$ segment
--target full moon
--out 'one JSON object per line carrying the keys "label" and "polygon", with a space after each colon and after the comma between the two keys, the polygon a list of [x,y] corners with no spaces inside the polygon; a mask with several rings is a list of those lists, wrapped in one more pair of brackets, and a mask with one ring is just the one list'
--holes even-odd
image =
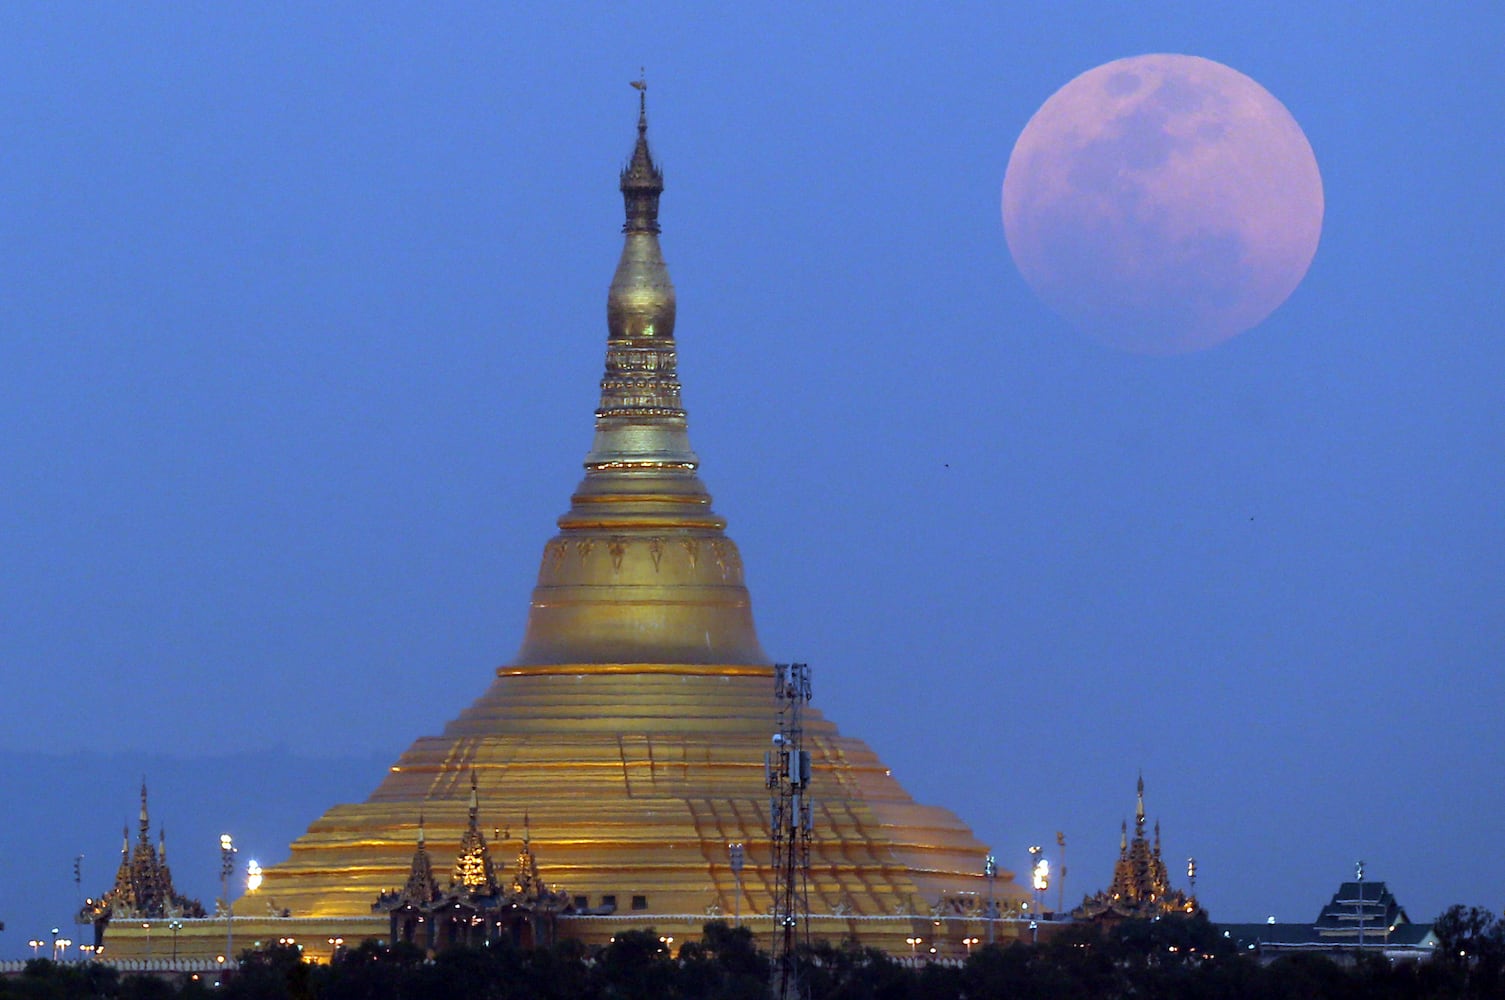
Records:
{"label": "full moon", "polygon": [[1259,324],[1286,300],[1307,272],[1319,242],[1324,208],[1322,183],[1312,149],[1300,127],[1281,103],[1251,78],[1214,61],[1188,55],[1152,54],[1117,60],[1081,74],[1052,95],[1029,121],[1012,150],[1003,185],[1002,212],[1007,244],[1023,277],[1041,299],[1083,331],[1115,347],[1142,354],[1181,354],[1211,347]]}

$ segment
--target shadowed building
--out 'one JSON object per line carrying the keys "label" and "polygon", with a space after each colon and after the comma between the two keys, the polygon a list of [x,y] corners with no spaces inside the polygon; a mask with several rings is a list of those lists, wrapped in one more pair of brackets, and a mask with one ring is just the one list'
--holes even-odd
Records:
{"label": "shadowed building", "polygon": [[[387,936],[388,919],[371,915],[377,896],[408,879],[421,815],[428,844],[456,845],[477,824],[471,808],[472,775],[484,807],[479,828],[518,827],[528,815],[539,876],[570,895],[570,908],[559,917],[559,934],[599,942],[630,926],[697,936],[705,919],[739,910],[745,922],[768,927],[774,887],[763,761],[775,724],[774,669],[756,634],[740,555],[698,474],[677,375],[674,289],[660,251],[658,213],[662,176],[649,151],[645,110],[640,109],[636,146],[619,180],[626,207],[625,244],[607,296],[607,344],[593,439],[581,482],[544,549],[521,648],[478,699],[436,735],[417,738],[365,802],[334,806],[292,845],[290,859],[266,869],[262,888],[236,903],[236,923],[247,917],[246,937],[278,936],[268,913],[321,922],[316,937],[338,922],[344,939]],[[908,952],[903,939],[948,917],[947,934],[976,936],[990,890],[1002,905],[1025,898],[1006,871],[991,883],[982,874],[987,849],[949,809],[916,804],[869,747],[811,709],[804,718],[805,747],[814,755],[814,840],[808,887],[813,934],[838,940],[853,935]],[[731,843],[745,844],[746,866],[738,878],[729,861]]]}
{"label": "shadowed building", "polygon": [[1351,957],[1359,953],[1382,954],[1393,960],[1430,958],[1438,942],[1432,924],[1413,924],[1384,881],[1364,881],[1362,865],[1356,879],[1343,882],[1312,923],[1276,923],[1273,917],[1265,923],[1243,924],[1217,924],[1219,930],[1242,950],[1256,953],[1266,960],[1293,953],[1316,953],[1338,958]]}

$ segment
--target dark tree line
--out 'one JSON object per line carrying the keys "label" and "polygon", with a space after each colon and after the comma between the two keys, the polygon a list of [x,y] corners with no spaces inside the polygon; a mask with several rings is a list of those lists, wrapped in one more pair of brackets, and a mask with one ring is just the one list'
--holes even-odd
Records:
{"label": "dark tree line", "polygon": [[[800,955],[800,972],[812,1000],[1108,1000],[1127,997],[1304,1000],[1332,998],[1505,998],[1505,925],[1486,910],[1458,906],[1447,910],[1434,925],[1440,943],[1431,961],[1391,963],[1372,953],[1342,964],[1320,954],[1287,955],[1267,963],[1237,950],[1203,917],[1124,923],[1104,933],[1085,925],[1068,928],[1047,943],[998,945],[977,950],[962,966],[924,965],[914,968],[872,948],[819,944]],[[626,931],[606,947],[590,953],[576,941],[529,951],[507,946],[447,950],[430,959],[415,947],[366,945],[343,953],[331,965],[306,964],[297,948],[282,946],[244,954],[239,970],[219,989],[201,980],[118,974],[108,966],[32,961],[22,975],[0,979],[0,1000],[529,1000],[768,1000],[770,964],[747,929],[707,923],[702,937],[671,956],[653,931]]]}

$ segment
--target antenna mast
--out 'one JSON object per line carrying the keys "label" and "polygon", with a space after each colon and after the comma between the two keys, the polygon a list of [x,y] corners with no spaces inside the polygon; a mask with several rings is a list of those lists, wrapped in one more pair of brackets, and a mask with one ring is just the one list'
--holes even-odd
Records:
{"label": "antenna mast", "polygon": [[772,738],[773,750],[765,752],[765,783],[770,792],[770,829],[776,879],[774,916],[775,928],[772,994],[775,1000],[790,1000],[806,997],[806,991],[798,979],[796,965],[798,944],[809,945],[808,877],[813,826],[813,803],[807,792],[811,776],[811,754],[803,748],[802,710],[811,698],[810,668],[807,664],[776,664],[775,671],[778,729]]}

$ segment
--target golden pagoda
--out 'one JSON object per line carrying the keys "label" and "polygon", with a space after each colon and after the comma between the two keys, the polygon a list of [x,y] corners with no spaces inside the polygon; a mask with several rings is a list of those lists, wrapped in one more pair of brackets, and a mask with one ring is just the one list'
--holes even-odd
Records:
{"label": "golden pagoda", "polygon": [[[756,929],[771,925],[774,879],[763,761],[776,727],[773,664],[757,637],[740,555],[699,476],[677,374],[674,289],[660,248],[658,213],[663,177],[650,152],[645,102],[641,97],[636,144],[619,180],[626,207],[623,250],[608,292],[605,367],[584,476],[543,551],[521,649],[475,701],[437,735],[417,738],[365,802],[334,806],[293,843],[288,861],[265,869],[263,886],[235,904],[237,948],[279,935],[275,919],[312,921],[311,949],[336,927],[344,939],[385,936],[387,920],[371,916],[373,901],[409,880],[415,844],[442,859],[464,842],[471,852],[456,871],[483,878],[472,841],[486,827],[500,850],[504,827],[529,830],[521,849],[540,879],[571,898],[558,933],[591,942],[635,926],[693,939],[707,919],[737,915]],[[904,952],[906,936],[963,938],[980,934],[990,899],[1005,911],[1027,897],[1006,872],[983,876],[988,849],[949,809],[916,804],[870,748],[811,709],[804,716],[804,745],[813,755],[814,837],[808,887],[811,932],[838,941],[852,936]],[[732,844],[745,845],[745,869],[733,872]]]}

